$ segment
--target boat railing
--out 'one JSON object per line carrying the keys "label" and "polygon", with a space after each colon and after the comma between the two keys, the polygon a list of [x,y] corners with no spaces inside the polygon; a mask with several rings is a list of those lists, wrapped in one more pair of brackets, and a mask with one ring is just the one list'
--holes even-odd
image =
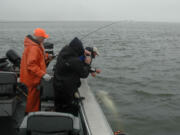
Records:
{"label": "boat railing", "polygon": [[83,131],[85,135],[92,135],[92,133],[90,129],[89,122],[88,124],[87,116],[86,116],[84,108],[83,103],[84,102],[80,101],[80,116],[83,128]]}

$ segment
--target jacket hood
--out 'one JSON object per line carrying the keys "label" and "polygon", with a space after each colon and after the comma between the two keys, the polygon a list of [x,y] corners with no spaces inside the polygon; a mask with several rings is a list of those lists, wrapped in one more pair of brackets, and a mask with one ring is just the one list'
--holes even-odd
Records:
{"label": "jacket hood", "polygon": [[41,44],[37,41],[37,40],[32,37],[34,36],[28,35],[25,37],[24,44],[25,47],[32,45],[36,45],[36,46]]}
{"label": "jacket hood", "polygon": [[69,45],[78,55],[79,56],[83,55],[84,53],[84,48],[82,43],[76,36],[70,43]]}

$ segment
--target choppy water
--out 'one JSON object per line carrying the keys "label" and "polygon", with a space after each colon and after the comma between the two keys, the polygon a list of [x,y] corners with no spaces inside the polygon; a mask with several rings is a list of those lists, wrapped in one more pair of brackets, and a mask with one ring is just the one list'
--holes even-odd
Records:
{"label": "choppy water", "polygon": [[[132,22],[120,22],[110,27],[97,32],[87,38],[83,41],[85,46],[96,46],[99,50],[101,54],[94,62],[94,65],[102,69],[102,73],[95,78],[89,77],[89,85],[97,97],[97,99],[101,105],[105,114],[114,130],[122,129],[131,135],[180,135],[180,129],[179,127],[180,123],[180,24],[172,23],[154,23]],[[6,50],[10,48],[15,48],[21,55],[23,48],[23,42],[24,36],[32,32],[34,28],[39,27],[45,28],[50,37],[49,41],[54,43],[56,52],[57,52],[75,36],[80,37],[97,28],[110,23],[111,22],[55,22],[51,23],[45,22],[14,22],[10,23],[0,23],[0,56],[5,55]]]}

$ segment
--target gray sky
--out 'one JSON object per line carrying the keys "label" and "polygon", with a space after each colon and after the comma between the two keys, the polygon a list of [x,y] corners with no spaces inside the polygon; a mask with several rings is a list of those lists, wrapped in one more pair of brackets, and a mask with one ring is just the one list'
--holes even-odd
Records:
{"label": "gray sky", "polygon": [[10,21],[8,20],[17,21],[45,21],[43,20],[52,21],[74,20],[78,21],[79,20],[92,21],[97,20],[102,21],[100,20],[119,21],[125,20],[144,21],[155,21],[176,22],[180,22],[180,0],[0,0],[0,21],[5,20]]}

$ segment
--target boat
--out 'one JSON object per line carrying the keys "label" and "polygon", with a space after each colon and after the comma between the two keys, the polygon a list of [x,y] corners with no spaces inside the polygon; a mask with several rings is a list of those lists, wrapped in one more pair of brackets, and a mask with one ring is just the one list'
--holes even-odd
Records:
{"label": "boat", "polygon": [[[18,70],[20,62],[19,59],[21,57],[15,57],[11,58],[7,55],[8,57],[0,59],[0,128],[1,126],[0,134],[6,135],[68,135],[114,135],[113,131],[108,122],[102,110],[90,88],[86,79],[81,80],[82,84],[79,89],[79,93],[80,97],[84,97],[85,99],[79,101],[80,108],[78,117],[72,115],[68,113],[56,112],[54,110],[54,100],[53,102],[54,96],[53,89],[52,80],[48,82],[44,81],[41,81],[41,111],[36,112],[32,112],[25,116],[24,114],[25,106],[25,96],[27,96],[27,91],[26,87],[22,84],[18,82],[18,78],[19,74]],[[14,51],[10,50],[10,53],[17,55]],[[54,72],[52,70],[48,70],[49,74],[51,74]]]}

